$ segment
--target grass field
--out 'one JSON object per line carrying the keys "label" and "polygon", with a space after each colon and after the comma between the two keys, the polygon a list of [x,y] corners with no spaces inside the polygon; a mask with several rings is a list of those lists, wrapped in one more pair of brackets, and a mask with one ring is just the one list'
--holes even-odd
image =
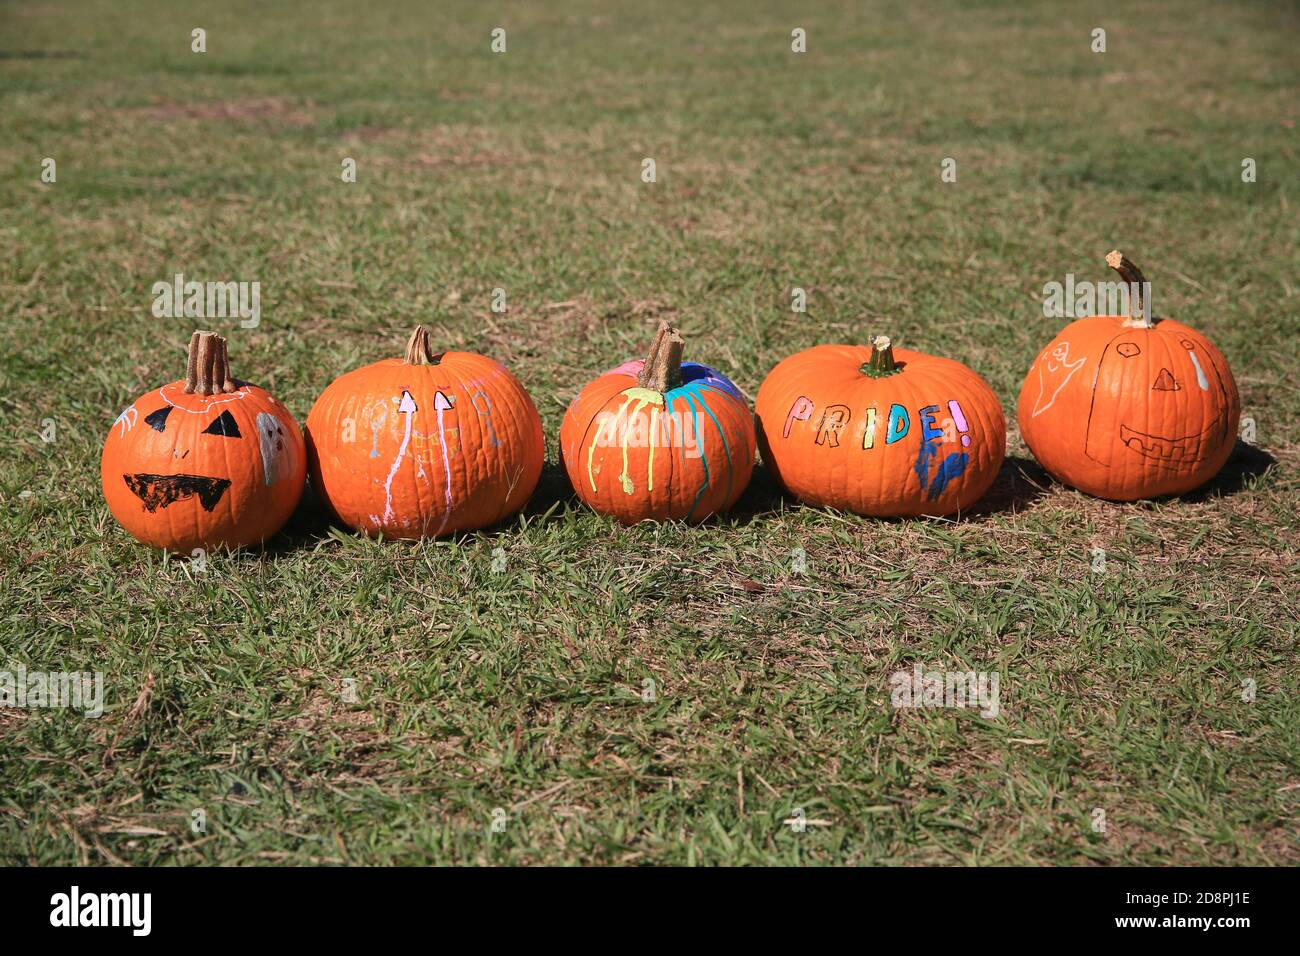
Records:
{"label": "grass field", "polygon": [[[67,2],[0,6],[0,668],[103,671],[108,710],[97,720],[55,709],[0,709],[0,863],[659,863],[1300,864],[1300,669],[1296,668],[1300,353],[1297,349],[1297,12],[1285,3],[990,4],[715,4],[231,3],[201,14],[174,3]],[[399,352],[413,323],[429,323],[442,347],[481,350],[507,364],[533,393],[547,426],[548,468],[526,514],[496,529],[436,543],[380,543],[330,528],[309,502],[265,550],[213,556],[204,572],[135,545],[110,517],[99,488],[99,451],[114,417],[142,391],[180,377],[193,320],[153,317],[151,286],[179,271],[189,278],[261,282],[261,325],[222,321],[235,372],[269,387],[303,421],[317,393],[343,370]],[[801,347],[878,335],[969,363],[991,382],[1009,415],[1009,457],[989,499],[961,520],[871,521],[785,501],[761,467],[735,514],[702,526],[617,526],[578,505],[555,459],[562,410],[592,376],[641,352],[660,317],[678,324],[690,357],[724,368],[751,397],[775,362]],[[1229,357],[1256,433],[1210,487],[1179,500],[1112,505],[1054,485],[1033,462],[1014,427],[1015,395],[1032,358],[1063,323],[1042,318],[1042,285],[1066,276],[1106,280],[1102,255],[1118,246],[1144,266],[1162,312],[1204,330]],[[888,676],[911,666],[1001,673],[1001,712],[891,709]],[[809,290],[807,314],[790,311],[794,286]],[[492,28],[507,29],[507,53],[490,52]],[[207,53],[190,52],[192,28],[207,30]],[[507,290],[508,312],[490,311],[491,289]],[[793,28],[807,30],[807,53],[791,53]],[[1093,28],[1107,29],[1107,52],[1090,51]],[[57,182],[41,182],[43,158],[57,160]],[[340,180],[344,157],[357,160],[357,182]],[[957,160],[957,182],[940,181],[943,159]]]}

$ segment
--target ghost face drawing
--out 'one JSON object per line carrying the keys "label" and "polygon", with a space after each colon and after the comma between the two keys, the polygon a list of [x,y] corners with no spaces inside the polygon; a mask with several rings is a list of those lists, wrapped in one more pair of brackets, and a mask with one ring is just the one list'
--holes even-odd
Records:
{"label": "ghost face drawing", "polygon": [[257,431],[260,453],[263,463],[264,481],[267,486],[272,485],[279,481],[292,478],[299,472],[299,461],[296,457],[297,453],[295,443],[286,440],[286,426],[277,416],[266,412],[259,412],[256,418]]}
{"label": "ghost face drawing", "polygon": [[1059,341],[1037,363],[1038,392],[1030,417],[1036,417],[1052,406],[1057,397],[1088,359],[1082,355],[1072,356],[1070,351],[1071,347],[1069,341]]}
{"label": "ghost face drawing", "polygon": [[1091,405],[1085,429],[1085,453],[1094,463],[1131,472],[1140,468],[1155,469],[1176,486],[1192,478],[1199,485],[1208,463],[1210,474],[1216,473],[1230,451],[1239,413],[1237,391],[1221,355],[1202,335],[1169,319],[1151,328],[1130,328],[1113,337],[1106,345],[1095,369]]}

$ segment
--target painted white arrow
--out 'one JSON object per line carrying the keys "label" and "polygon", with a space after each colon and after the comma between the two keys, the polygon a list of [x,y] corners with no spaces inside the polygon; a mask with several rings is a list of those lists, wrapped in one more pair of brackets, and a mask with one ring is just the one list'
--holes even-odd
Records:
{"label": "painted white arrow", "polygon": [[437,424],[440,447],[444,463],[445,494],[444,499],[444,514],[437,531],[439,535],[444,531],[449,521],[453,505],[451,485],[452,481],[449,455],[444,426],[444,413],[454,407],[450,398],[440,390],[435,392],[435,408],[437,412]]}
{"label": "painted white arrow", "polygon": [[385,483],[386,504],[382,520],[385,524],[393,517],[392,496],[391,485],[409,446],[412,430],[412,417],[418,411],[418,407],[409,391],[403,390],[398,409],[399,413],[405,415],[404,435],[392,467]]}

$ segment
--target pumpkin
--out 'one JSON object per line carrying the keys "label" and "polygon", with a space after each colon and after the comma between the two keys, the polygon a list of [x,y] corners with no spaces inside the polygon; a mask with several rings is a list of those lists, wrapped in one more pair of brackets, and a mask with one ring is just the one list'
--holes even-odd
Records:
{"label": "pumpkin", "polygon": [[410,337],[404,358],[383,359],[340,376],[323,391],[309,413],[306,430],[309,466],[314,492],[342,524],[365,533],[405,539],[442,536],[489,526],[520,510],[537,487],[544,459],[543,423],[531,398],[519,381],[497,361],[474,352],[433,352],[427,330],[417,325]]}
{"label": "pumpkin", "polygon": [[682,361],[684,343],[678,331],[663,321],[655,335],[646,359],[626,362],[589,383],[567,409],[560,431],[561,459],[578,497],[597,511],[629,525],[647,519],[698,522],[732,507],[748,485],[754,464],[755,438],[752,416],[742,393],[725,375],[706,365]]}
{"label": "pumpkin", "polygon": [[998,473],[1005,454],[1005,423],[999,402],[988,384],[971,369],[953,360],[896,348],[882,335],[871,346],[819,345],[781,360],[761,385],[756,402],[759,448],[765,464],[787,491],[806,503],[881,517],[953,514],[969,507],[985,493]]}
{"label": "pumpkin", "polygon": [[102,490],[111,512],[120,525],[144,544],[188,554],[195,549],[234,548],[258,543],[275,534],[295,510],[305,483],[305,448],[300,428],[286,408],[263,388],[230,377],[225,339],[211,332],[195,331],[189,344],[187,377],[142,395],[118,416],[107,436],[101,459]]}
{"label": "pumpkin", "polygon": [[1072,322],[1041,351],[1029,370],[1019,395],[1018,418],[1021,436],[1041,465],[1058,480],[1093,496],[1122,501],[1185,493],[1208,481],[1221,469],[1234,448],[1241,403],[1232,373],[1223,355],[1204,335],[1172,319],[1151,319],[1148,286],[1142,272],[1117,250],[1107,255],[1107,263],[1129,287],[1129,315],[1092,315]]}

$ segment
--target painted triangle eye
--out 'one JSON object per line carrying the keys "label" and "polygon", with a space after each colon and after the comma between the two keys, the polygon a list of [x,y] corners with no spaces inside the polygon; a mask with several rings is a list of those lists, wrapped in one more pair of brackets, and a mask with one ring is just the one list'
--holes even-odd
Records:
{"label": "painted triangle eye", "polygon": [[242,437],[237,424],[235,420],[229,411],[223,411],[202,433],[207,434],[213,434],[236,438]]}
{"label": "painted triangle eye", "polygon": [[160,432],[164,431],[167,418],[172,410],[173,406],[167,405],[151,413],[145,417],[145,422],[154,430]]}

